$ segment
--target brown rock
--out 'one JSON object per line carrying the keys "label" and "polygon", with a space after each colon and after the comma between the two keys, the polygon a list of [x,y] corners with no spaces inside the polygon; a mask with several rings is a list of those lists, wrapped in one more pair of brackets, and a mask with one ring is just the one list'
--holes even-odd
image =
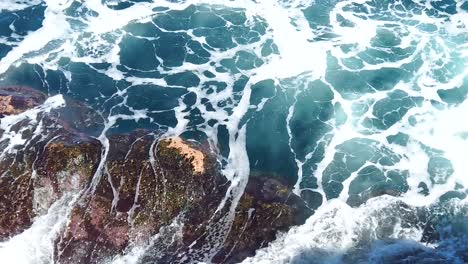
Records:
{"label": "brown rock", "polygon": [[[34,136],[32,129],[22,134],[30,143],[0,161],[0,214],[0,241],[19,233],[30,226],[34,217],[45,213],[51,205],[66,193],[74,193],[80,195],[70,209],[69,221],[55,242],[55,260],[60,263],[102,263],[128,250],[130,245],[136,244],[149,246],[141,262],[156,263],[189,262],[202,259],[203,252],[214,256],[213,263],[234,263],[254,254],[255,250],[274,240],[278,231],[286,231],[290,226],[303,223],[311,212],[301,199],[293,194],[287,185],[270,177],[251,177],[245,191],[236,208],[234,218],[226,218],[232,202],[229,198],[224,209],[216,210],[224,198],[230,183],[220,172],[216,155],[203,146],[179,138],[161,139],[148,131],[138,130],[129,134],[109,136],[109,151],[101,171],[97,171],[103,150],[100,142],[87,134],[99,128],[102,120],[90,108],[73,101],[67,101],[67,107],[39,116],[45,126],[44,137]],[[42,103],[46,99],[25,88],[2,88],[3,94],[3,114],[17,113]],[[220,244],[211,243],[214,237]],[[17,123],[19,129],[25,124]],[[90,184],[96,181],[95,189]],[[215,246],[207,249],[206,245]],[[97,120],[96,124],[89,120]]]}
{"label": "brown rock", "polygon": [[237,263],[250,256],[254,255],[256,249],[266,246],[270,242],[274,240],[279,231],[287,231],[291,226],[296,225],[303,224],[307,218],[311,215],[311,211],[302,200],[292,193],[292,189],[288,187],[277,179],[264,177],[251,177],[245,192],[240,201],[236,209],[236,216],[230,232],[224,244],[212,261],[216,263]]}
{"label": "brown rock", "polygon": [[169,143],[168,148],[172,148],[176,149],[184,156],[191,161],[191,162],[194,172],[198,173],[202,173],[205,171],[204,164],[204,159],[205,159],[204,155],[201,151],[197,150],[190,146],[186,143],[180,138],[172,138],[167,140]]}
{"label": "brown rock", "polygon": [[46,95],[42,93],[37,90],[27,87],[19,86],[12,86],[8,87],[0,87],[0,117],[6,115],[11,115],[20,113],[37,106],[43,103],[46,99]]}

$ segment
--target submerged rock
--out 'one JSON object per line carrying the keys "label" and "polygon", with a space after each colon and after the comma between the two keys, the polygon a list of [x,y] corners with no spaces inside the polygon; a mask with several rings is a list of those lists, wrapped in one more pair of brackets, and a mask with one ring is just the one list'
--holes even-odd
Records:
{"label": "submerged rock", "polygon": [[[33,123],[28,129],[15,129],[28,142],[10,152],[5,152],[0,162],[0,241],[26,230],[33,222],[34,217],[45,214],[50,206],[65,194],[74,193],[78,199],[70,205],[68,221],[55,241],[55,260],[60,263],[104,263],[137,247],[144,249],[144,253],[139,257],[141,263],[187,263],[193,260],[210,260],[215,263],[234,263],[254,254],[255,250],[266,245],[275,238],[278,231],[285,231],[292,225],[302,224],[311,212],[301,198],[293,194],[287,185],[277,180],[266,177],[251,177],[235,211],[231,212],[232,198],[225,199],[230,183],[221,173],[217,157],[207,146],[177,138],[163,138],[151,131],[137,130],[129,134],[108,136],[105,144],[86,133],[101,126],[102,120],[85,106],[76,102],[69,102],[65,108],[39,116],[40,122]],[[0,132],[0,144],[8,145],[12,142]],[[23,127],[29,121],[19,121],[18,127]],[[62,118],[72,116],[73,123]],[[87,111],[71,111],[67,107],[73,109],[84,109]],[[97,120],[95,125],[88,120]],[[226,205],[220,207],[224,200]]]}
{"label": "submerged rock", "polygon": [[41,104],[46,100],[46,95],[42,93],[37,90],[27,87],[19,86],[13,86],[9,87],[0,87],[0,117],[7,115],[18,114]]}

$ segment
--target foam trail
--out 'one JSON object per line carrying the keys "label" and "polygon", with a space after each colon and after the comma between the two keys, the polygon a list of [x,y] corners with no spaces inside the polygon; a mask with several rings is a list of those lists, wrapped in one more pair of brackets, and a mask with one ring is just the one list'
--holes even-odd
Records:
{"label": "foam trail", "polygon": [[71,205],[76,201],[77,195],[65,194],[50,207],[46,214],[37,217],[31,227],[20,234],[13,237],[8,241],[0,243],[0,254],[3,260],[7,262],[22,264],[43,263],[53,263],[54,259],[54,245],[55,241],[65,226],[68,220],[68,216],[71,210]]}
{"label": "foam trail", "polygon": [[58,0],[56,1],[48,1],[46,10],[44,16],[46,17],[42,23],[44,25],[36,31],[31,33],[16,47],[3,58],[0,61],[0,74],[5,72],[10,67],[23,58],[29,53],[39,50],[54,40],[61,39],[71,32],[69,24],[63,11],[74,1],[70,0]]}

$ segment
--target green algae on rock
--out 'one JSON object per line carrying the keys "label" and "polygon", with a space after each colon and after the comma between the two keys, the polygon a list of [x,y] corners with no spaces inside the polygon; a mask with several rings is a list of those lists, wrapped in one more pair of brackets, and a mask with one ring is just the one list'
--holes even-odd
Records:
{"label": "green algae on rock", "polygon": [[[17,129],[28,144],[4,155],[0,161],[0,239],[4,240],[25,230],[31,226],[35,217],[44,215],[52,205],[65,195],[74,194],[76,198],[71,205],[67,222],[61,229],[55,240],[54,260],[60,263],[102,263],[124,254],[135,247],[143,247],[147,250],[140,258],[140,262],[185,262],[182,252],[190,252],[197,249],[203,250],[205,244],[209,243],[212,235],[222,236],[218,233],[210,234],[212,227],[224,223],[223,229],[227,231],[210,255],[213,263],[234,263],[254,254],[255,250],[266,245],[276,237],[277,232],[286,230],[291,226],[303,223],[311,212],[302,199],[292,193],[291,188],[278,180],[265,177],[251,177],[236,209],[232,221],[222,222],[228,212],[228,206],[217,210],[228,189],[229,181],[222,175],[216,152],[212,152],[208,146],[179,138],[166,138],[153,131],[136,130],[128,134],[111,135],[107,137],[107,153],[102,143],[85,131],[100,126],[99,119],[95,119],[98,124],[88,123],[97,115],[84,105],[68,99],[66,108],[37,115],[40,122],[19,121],[18,127],[29,125],[25,130]],[[95,188],[89,187],[96,178]],[[36,133],[32,131],[44,131],[47,133]],[[67,119],[71,114],[73,122]]]}

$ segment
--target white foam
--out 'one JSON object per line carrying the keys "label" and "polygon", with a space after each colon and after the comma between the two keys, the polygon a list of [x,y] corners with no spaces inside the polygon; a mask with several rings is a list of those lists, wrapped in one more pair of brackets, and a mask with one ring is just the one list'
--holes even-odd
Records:
{"label": "white foam", "polygon": [[0,74],[5,72],[8,68],[18,61],[24,58],[24,56],[28,53],[39,50],[52,41],[63,38],[70,33],[70,26],[63,11],[74,1],[70,0],[52,0],[47,2],[47,7],[44,15],[43,26],[39,29],[29,34],[20,42],[18,46],[13,48],[0,62]]}
{"label": "white foam", "polygon": [[0,2],[0,11],[14,11],[24,9],[30,6],[32,6],[40,4],[43,1],[39,0],[4,0]]}
{"label": "white foam", "polygon": [[37,217],[31,227],[20,234],[13,237],[7,241],[0,243],[0,255],[3,261],[7,263],[30,264],[46,264],[54,262],[54,244],[58,235],[60,235],[67,222],[71,207],[77,197],[69,194],[65,194],[49,208],[48,212],[44,215]]}
{"label": "white foam", "polygon": [[[42,122],[38,117],[40,113],[45,114],[49,113],[53,109],[61,108],[65,106],[65,101],[62,95],[57,95],[47,99],[43,104],[37,107],[16,115],[11,115],[0,119],[0,129],[3,130],[2,137],[0,138],[0,142],[8,142],[8,145],[4,147],[0,154],[0,159],[4,157],[7,154],[14,152],[16,148],[23,146],[27,143],[27,138],[22,136],[27,130],[33,128],[34,130],[34,136],[40,136],[40,132],[44,127],[42,126]],[[15,125],[22,121],[28,121],[28,126],[24,125],[19,131],[14,130],[14,125]]]}
{"label": "white foam", "polygon": [[[407,223],[417,218],[417,211],[424,208],[405,208],[400,206],[398,198],[387,196],[381,196],[370,200],[357,208],[352,208],[343,202],[338,200],[331,201],[320,208],[313,216],[308,219],[304,225],[292,228],[288,233],[280,235],[276,241],[270,243],[268,247],[257,251],[255,257],[247,258],[243,263],[336,263],[342,263],[343,254],[354,253],[358,258],[361,253],[363,263],[368,263],[373,257],[367,255],[373,245],[372,255],[377,258],[379,249],[390,251],[385,254],[398,256],[399,251],[399,245],[405,245],[408,251],[410,244],[413,249],[418,248],[434,247],[435,245],[419,243],[424,229]],[[380,240],[385,241],[401,241],[394,247],[377,247]],[[466,201],[455,202],[455,206],[466,206]],[[415,241],[410,243],[404,241]],[[359,249],[365,251],[360,253]]]}
{"label": "white foam", "polygon": [[[343,68],[351,71],[376,70],[386,67],[398,68],[422,56],[424,65],[418,69],[410,83],[399,83],[394,89],[403,90],[412,96],[421,96],[426,100],[421,107],[414,107],[399,123],[384,131],[374,131],[371,135],[360,133],[365,129],[362,125],[363,119],[373,117],[372,108],[364,115],[354,116],[351,110],[353,101],[344,99],[335,91],[335,101],[340,103],[348,116],[348,121],[340,127],[334,126],[333,137],[326,149],[324,158],[314,173],[319,186],[318,191],[322,190],[322,176],[325,169],[333,160],[338,145],[351,139],[361,137],[377,140],[400,156],[402,160],[390,169],[408,170],[410,175],[408,179],[410,190],[400,198],[381,197],[373,199],[358,208],[352,208],[345,204],[350,183],[357,173],[353,173],[344,183],[344,189],[338,199],[325,202],[320,208],[303,226],[297,227],[283,235],[265,249],[259,250],[255,257],[248,259],[243,263],[289,263],[294,260],[300,263],[302,254],[314,257],[304,259],[305,263],[312,260],[316,263],[339,263],[343,253],[363,242],[361,235],[363,224],[370,224],[370,228],[364,227],[366,233],[378,228],[372,224],[378,217],[373,220],[372,215],[399,201],[403,201],[414,206],[429,206],[438,201],[439,197],[448,191],[453,190],[457,182],[467,186],[466,177],[468,170],[463,164],[464,157],[468,155],[467,139],[460,135],[466,135],[466,127],[460,122],[466,114],[466,103],[437,110],[428,100],[441,101],[435,89],[450,89],[463,86],[467,73],[466,46],[460,44],[456,53],[459,57],[453,57],[453,43],[437,34],[445,34],[442,28],[447,27],[451,37],[461,33],[455,25],[466,18],[466,11],[454,16],[449,23],[443,18],[429,17],[425,14],[411,17],[424,23],[432,24],[442,30],[435,33],[423,32],[415,26],[402,24],[410,34],[402,39],[401,47],[405,48],[417,44],[414,52],[395,62],[381,62],[374,64],[364,63],[363,67],[357,70],[349,69],[342,64],[339,59],[353,57],[372,46],[372,42],[378,28],[385,28],[386,21],[369,19],[365,13],[359,17],[343,8],[353,3],[363,4],[367,1],[340,1],[330,14],[333,32],[340,36],[334,41],[342,44],[356,44],[351,51],[346,53],[339,49],[330,50]],[[427,170],[429,155],[421,148],[421,143],[442,151],[444,156],[452,162],[455,171],[445,184],[432,185]],[[442,83],[432,77],[436,69],[440,69],[453,62],[465,69],[455,74],[448,82]],[[413,240],[417,246],[421,236],[421,229],[406,229],[399,227],[402,237],[396,230],[393,238]],[[386,144],[386,137],[400,132],[407,133],[411,139],[407,147]],[[365,95],[358,99],[363,101],[371,99],[375,102],[388,96],[385,91]],[[418,187],[419,182],[429,183],[430,195],[426,196],[420,195]],[[343,26],[336,20],[337,14],[355,23],[354,27]],[[409,116],[417,116],[417,125],[410,125]],[[299,179],[296,185],[296,193],[301,178],[308,176],[299,171]],[[302,166],[303,162],[296,159],[297,166]],[[386,249],[397,251],[398,244],[394,249],[390,247]],[[290,109],[290,117],[295,109]],[[383,165],[373,164],[383,169]],[[440,45],[434,47],[434,41]],[[367,162],[361,168],[371,164]],[[333,45],[327,42],[328,47]],[[378,248],[373,252],[377,254]]]}

